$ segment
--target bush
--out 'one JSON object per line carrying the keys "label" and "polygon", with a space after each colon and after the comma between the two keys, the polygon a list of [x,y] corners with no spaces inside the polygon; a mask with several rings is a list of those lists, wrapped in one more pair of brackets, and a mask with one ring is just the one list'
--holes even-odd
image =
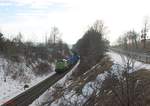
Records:
{"label": "bush", "polygon": [[80,72],[81,72],[85,73],[84,72],[89,69],[94,65],[100,61],[103,56],[104,58],[104,55],[107,50],[109,42],[105,39],[103,38],[104,32],[104,26],[102,22],[97,21],[92,27],[88,29],[82,38],[74,45],[73,49],[80,55],[81,59],[81,63],[79,67],[80,67]]}
{"label": "bush", "polygon": [[49,72],[51,69],[52,68],[51,65],[50,65],[47,63],[41,63],[37,65],[33,71],[34,71],[35,75],[43,75]]}

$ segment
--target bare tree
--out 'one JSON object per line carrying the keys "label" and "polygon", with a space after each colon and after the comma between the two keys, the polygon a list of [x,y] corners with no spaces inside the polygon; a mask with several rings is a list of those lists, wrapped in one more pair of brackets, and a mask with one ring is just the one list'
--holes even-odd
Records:
{"label": "bare tree", "polygon": [[128,46],[128,44],[129,40],[127,34],[126,33],[124,34],[123,35],[118,37],[117,41],[119,48],[126,49],[130,48]]}
{"label": "bare tree", "polygon": [[126,35],[127,36],[128,36],[129,41],[132,41],[128,43],[132,44],[132,46],[130,47],[138,49],[136,48],[138,48],[137,39],[139,35],[138,34],[138,33],[133,30],[131,30],[127,32]]}
{"label": "bare tree", "polygon": [[96,31],[102,34],[103,36],[106,32],[107,27],[105,26],[103,21],[101,20],[96,20],[92,27],[90,28],[92,28]]}
{"label": "bare tree", "polygon": [[80,71],[80,75],[83,71],[83,73],[94,65],[101,60],[101,59],[107,50],[109,43],[108,41],[107,43],[107,40],[103,38],[104,33],[105,31],[104,32],[105,27],[103,22],[101,21],[96,21],[85,33],[83,37],[75,44],[74,49],[76,51],[77,51],[81,58],[82,63],[79,65],[81,66],[79,66],[82,71]]}
{"label": "bare tree", "polygon": [[53,43],[55,45],[56,44],[56,40],[59,39],[57,37],[60,33],[58,28],[56,27],[52,27],[51,30],[50,37],[48,41],[49,43]]}
{"label": "bare tree", "polygon": [[118,46],[120,46],[124,49],[137,49],[138,47],[138,42],[137,37],[138,39],[139,35],[135,30],[132,30],[128,31],[121,36],[119,37],[117,43],[118,41]]}
{"label": "bare tree", "polygon": [[102,98],[107,98],[106,102],[99,103],[102,104],[98,106],[102,106],[136,106],[146,106],[145,103],[145,98],[144,100],[145,95],[144,94],[144,90],[142,88],[143,86],[141,81],[139,82],[135,76],[134,64],[134,60],[132,59],[132,55],[127,55],[127,57],[125,57],[121,55],[122,59],[124,62],[125,63],[123,69],[120,69],[116,70],[116,71],[118,75],[115,75],[117,74],[110,71],[108,75],[103,83],[101,90],[100,96],[102,94],[104,95],[99,97]]}

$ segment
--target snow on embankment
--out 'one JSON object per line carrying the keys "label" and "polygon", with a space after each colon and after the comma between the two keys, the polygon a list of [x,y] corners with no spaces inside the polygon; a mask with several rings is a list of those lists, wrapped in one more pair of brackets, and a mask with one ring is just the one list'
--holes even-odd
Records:
{"label": "snow on embankment", "polygon": [[[107,53],[111,59],[114,63],[109,65],[109,62],[102,62],[94,66],[89,70],[87,72],[80,76],[76,76],[75,79],[71,74],[69,75],[70,77],[62,81],[61,80],[52,87],[47,91],[38,99],[30,106],[59,106],[63,105],[68,106],[77,106],[75,105],[81,106],[85,103],[91,98],[89,97],[93,97],[94,92],[96,95],[99,94],[100,90],[104,80],[108,77],[110,73],[119,77],[121,77],[122,74],[124,69],[123,67],[126,65],[126,61],[127,59],[125,55],[120,55],[114,52],[111,52]],[[134,61],[135,65],[134,63],[135,70],[142,68],[150,69],[150,65],[142,63],[143,62]]]}
{"label": "snow on embankment", "polygon": [[26,62],[17,63],[9,61],[4,58],[1,57],[0,60],[0,105],[4,103],[10,99],[25,91],[24,86],[25,84],[29,85],[29,88],[35,85],[41,81],[45,79],[53,74],[54,74],[54,73],[53,69],[49,71],[49,74],[46,74],[42,76],[36,76],[33,71],[33,67],[27,67],[25,63]]}
{"label": "snow on embankment", "polygon": [[113,70],[114,74],[117,67],[118,69],[118,65],[116,65],[110,66],[112,65],[111,63],[105,64],[101,63],[99,64],[98,64],[93,67],[85,73],[83,75],[74,77],[74,76],[70,74],[68,78],[62,81],[63,80],[61,80],[52,87],[47,91],[38,99],[31,104],[30,106],[62,106],[60,105],[69,106],[76,106],[74,105],[82,106],[89,98],[93,93],[94,92],[101,87],[101,85],[105,79],[108,73],[107,71],[109,70]]}
{"label": "snow on embankment", "polygon": [[[123,66],[126,65],[126,61],[127,57],[125,55],[117,53],[118,52],[115,52],[111,51],[107,53],[111,58],[113,62],[119,64]],[[143,68],[148,69],[150,69],[150,64],[147,64],[139,61],[133,60],[134,62],[134,66],[135,70]]]}
{"label": "snow on embankment", "polygon": [[[62,88],[63,87],[68,87],[70,84],[70,82],[66,82],[70,79],[71,79],[71,77],[72,73],[76,70],[80,62],[80,59],[77,64],[66,74],[63,78],[56,83],[46,91],[37,99],[29,106],[38,106],[36,105],[41,106],[43,106],[49,104],[49,102],[55,101],[54,100],[54,99],[53,95],[58,92],[56,90],[55,88],[58,87]],[[60,94],[61,96],[61,93]]]}

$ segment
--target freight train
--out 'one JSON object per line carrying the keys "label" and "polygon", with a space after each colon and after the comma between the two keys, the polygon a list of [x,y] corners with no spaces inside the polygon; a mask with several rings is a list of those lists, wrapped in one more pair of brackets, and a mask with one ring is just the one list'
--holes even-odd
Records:
{"label": "freight train", "polygon": [[57,73],[61,73],[68,70],[76,64],[80,58],[80,56],[75,53],[74,53],[65,59],[58,59],[55,64],[55,70]]}

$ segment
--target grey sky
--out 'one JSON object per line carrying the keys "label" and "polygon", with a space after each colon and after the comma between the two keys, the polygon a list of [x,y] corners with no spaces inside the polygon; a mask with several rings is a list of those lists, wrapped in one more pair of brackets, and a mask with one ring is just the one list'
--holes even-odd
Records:
{"label": "grey sky", "polygon": [[112,42],[110,43],[114,42],[117,37],[122,34],[126,31],[131,29],[135,29],[138,33],[141,30],[145,16],[150,16],[150,11],[149,0],[0,0],[0,12],[1,16],[0,21],[0,30],[10,36],[17,34],[18,32],[22,32],[25,40],[30,40],[43,42],[45,38],[45,34],[49,35],[51,27],[55,26],[59,28],[59,29],[62,34],[61,36],[64,41],[71,44],[75,43],[79,38],[81,38],[84,33],[87,29],[89,25],[93,24],[97,19],[99,20],[103,20],[109,31],[107,38]]}

